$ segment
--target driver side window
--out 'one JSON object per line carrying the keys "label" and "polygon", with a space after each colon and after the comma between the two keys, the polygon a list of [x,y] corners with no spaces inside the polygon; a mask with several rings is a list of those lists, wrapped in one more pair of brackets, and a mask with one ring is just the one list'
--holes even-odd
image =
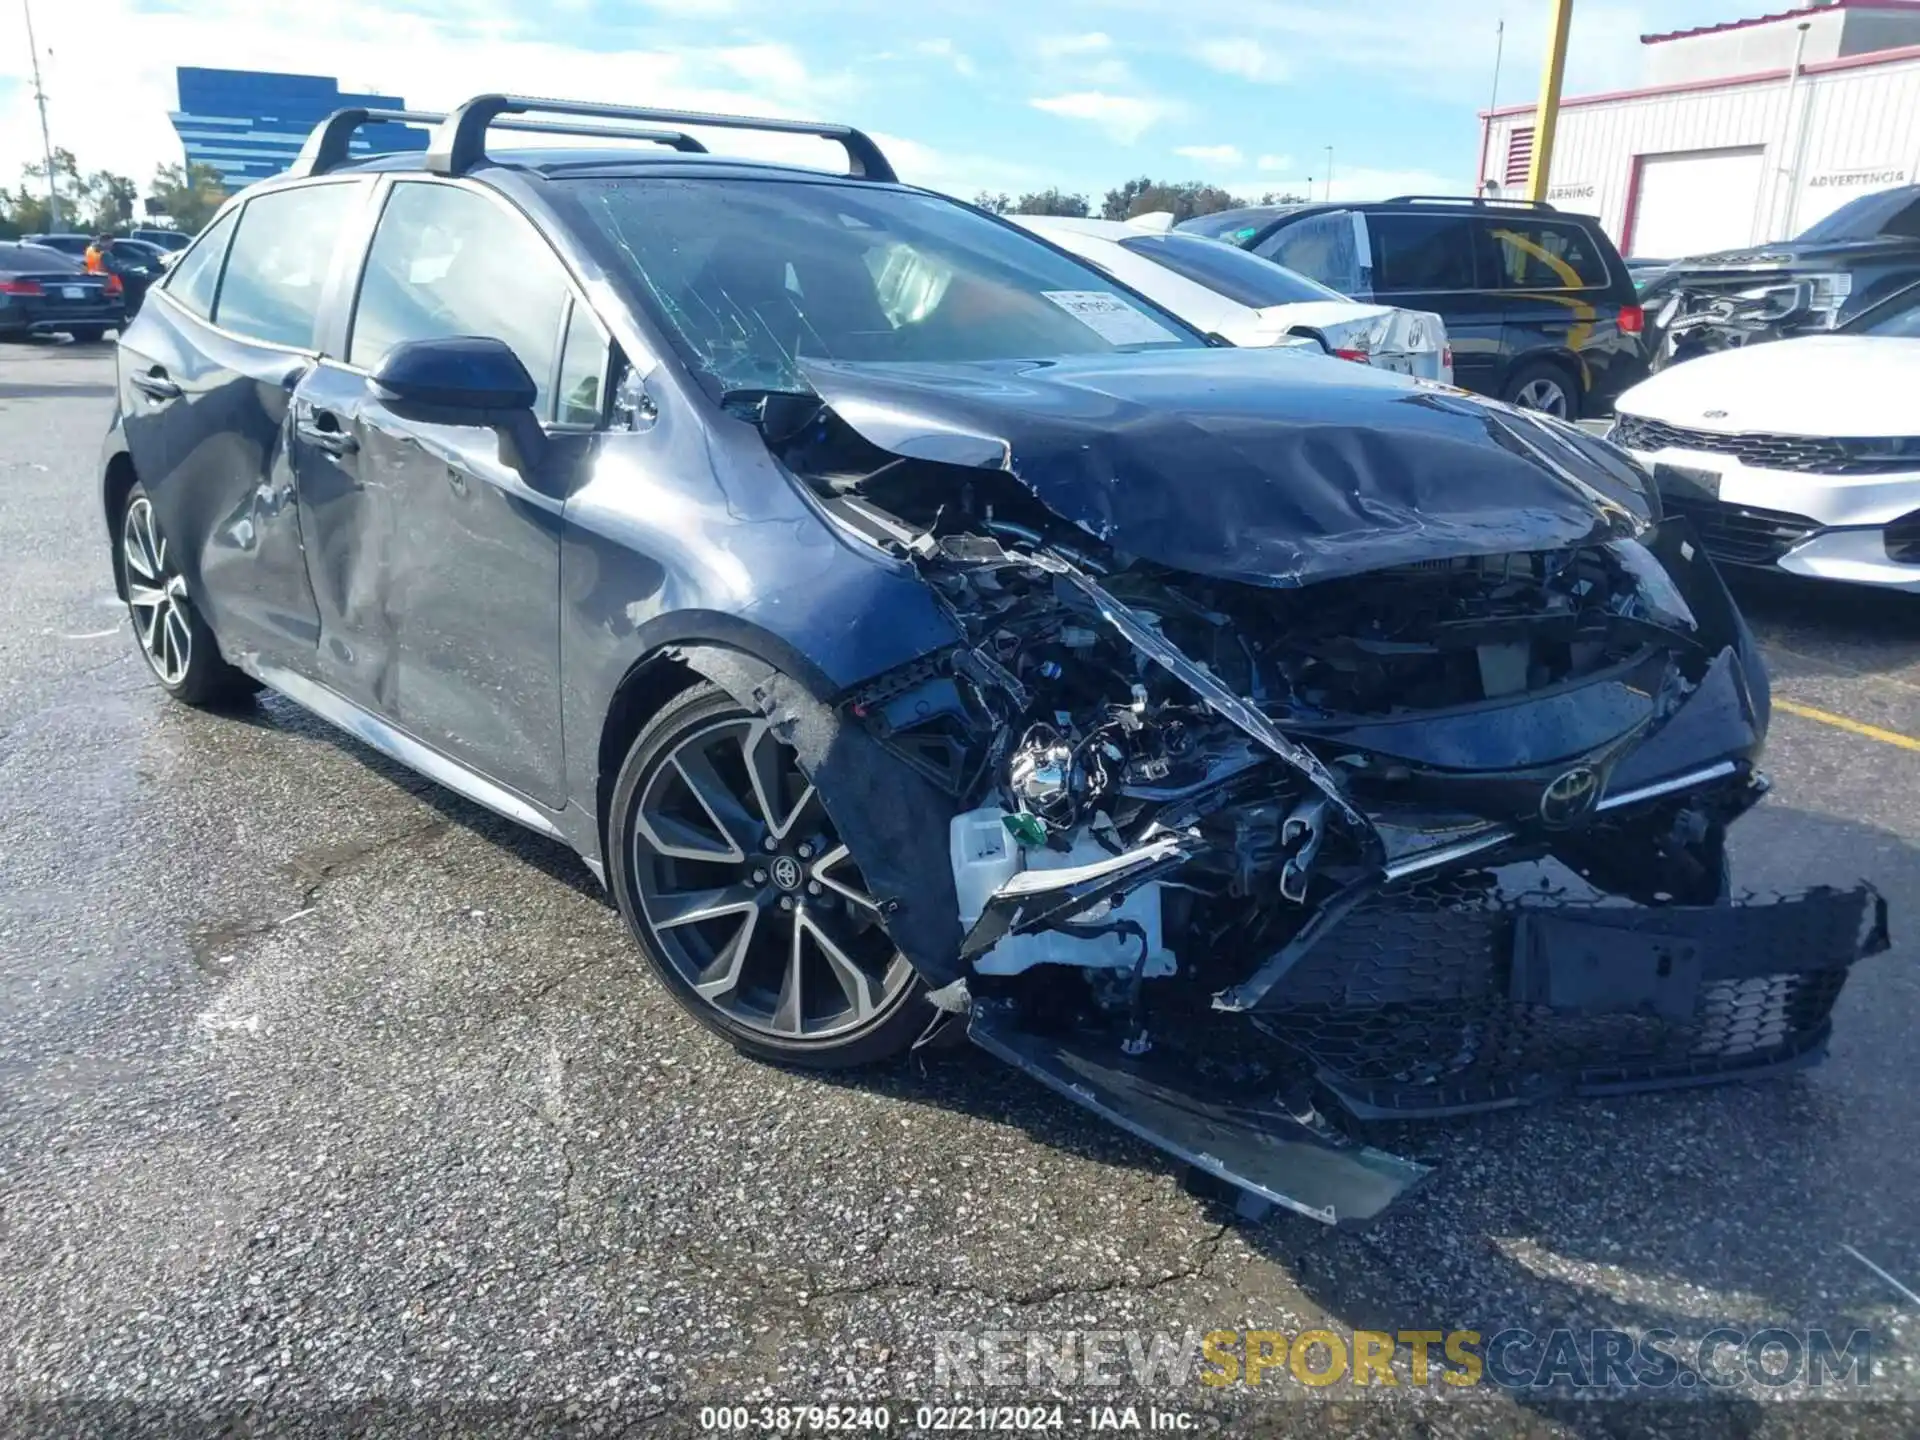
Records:
{"label": "driver side window", "polygon": [[476,335],[499,339],[513,349],[537,385],[536,415],[552,419],[552,378],[569,284],[557,259],[526,221],[484,195],[453,185],[404,181],[393,187],[376,230],[356,300],[347,357],[351,364],[372,370],[393,346],[409,341]]}

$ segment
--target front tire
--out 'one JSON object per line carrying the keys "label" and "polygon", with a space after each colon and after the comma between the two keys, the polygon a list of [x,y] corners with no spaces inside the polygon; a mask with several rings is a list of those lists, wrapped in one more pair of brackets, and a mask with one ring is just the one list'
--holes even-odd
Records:
{"label": "front tire", "polygon": [[717,687],[706,683],[676,697],[641,731],[620,770],[609,815],[609,879],[618,906],[648,963],[683,1008],[746,1054],[771,1061],[832,1070],[873,1063],[902,1053],[925,1026],[924,986],[886,932],[881,912],[792,750],[755,714]]}
{"label": "front tire", "polygon": [[122,517],[119,558],[137,643],[152,673],[170,695],[186,704],[206,708],[234,703],[257,689],[258,684],[223,660],[214,636],[191,599],[175,552],[162,532],[150,498],[141,485],[132,486]]}

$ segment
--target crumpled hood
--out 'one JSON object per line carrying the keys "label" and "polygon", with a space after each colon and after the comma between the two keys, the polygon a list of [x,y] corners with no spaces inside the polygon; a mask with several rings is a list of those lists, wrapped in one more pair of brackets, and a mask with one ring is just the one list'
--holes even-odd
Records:
{"label": "crumpled hood", "polygon": [[1614,449],[1583,434],[1447,388],[1281,350],[1211,349],[1016,362],[871,364],[802,360],[803,372],[825,404],[871,444],[902,457],[1005,470],[1056,515],[1125,553],[1188,572],[1254,584],[1291,585],[1427,560],[1561,547],[1640,533],[1651,517],[1640,474]]}

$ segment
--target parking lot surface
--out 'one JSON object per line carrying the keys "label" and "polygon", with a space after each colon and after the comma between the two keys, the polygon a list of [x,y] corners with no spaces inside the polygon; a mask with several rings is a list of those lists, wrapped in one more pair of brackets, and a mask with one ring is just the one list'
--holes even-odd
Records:
{"label": "parking lot surface", "polygon": [[696,1403],[932,1398],[940,1333],[1298,1331],[1627,1330],[1871,1333],[1870,1375],[1851,1387],[1716,1387],[1692,1369],[1628,1401],[1567,1403],[1564,1388],[1302,1385],[1281,1366],[1259,1387],[1018,1384],[973,1396],[1013,1405],[1058,1390],[1074,1433],[1091,1405],[1149,1400],[1231,1429],[1346,1434],[1903,1434],[1920,1418],[1920,1184],[1913,936],[1920,896],[1920,599],[1746,584],[1740,590],[1774,667],[1773,795],[1736,830],[1736,883],[1783,889],[1866,876],[1894,902],[1894,951],[1863,963],[1840,1004],[1831,1059],[1817,1070],[1764,1084],[1565,1104],[1394,1133],[1389,1144],[1438,1163],[1433,1180],[1370,1230],[1334,1231],[1291,1216],[1247,1226],[1185,1189],[1169,1162],[968,1051],[844,1079],[749,1063],[684,1016],[641,968],[615,911],[573,856],[430,785],[276,698],[221,716],[168,703],[143,667],[112,589],[94,467],[111,400],[111,347],[0,346],[0,834],[0,1430],[214,1424],[222,1415],[265,1417],[253,1433],[445,1431],[700,1427]]}

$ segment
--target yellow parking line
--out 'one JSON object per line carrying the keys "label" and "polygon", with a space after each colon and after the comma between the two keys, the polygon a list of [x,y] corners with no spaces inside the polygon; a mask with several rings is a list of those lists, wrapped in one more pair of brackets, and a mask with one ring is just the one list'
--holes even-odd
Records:
{"label": "yellow parking line", "polygon": [[1911,751],[1920,752],[1920,739],[1885,729],[1844,716],[1776,697],[1773,702],[1776,708],[1797,716],[1829,725],[1857,735]]}

